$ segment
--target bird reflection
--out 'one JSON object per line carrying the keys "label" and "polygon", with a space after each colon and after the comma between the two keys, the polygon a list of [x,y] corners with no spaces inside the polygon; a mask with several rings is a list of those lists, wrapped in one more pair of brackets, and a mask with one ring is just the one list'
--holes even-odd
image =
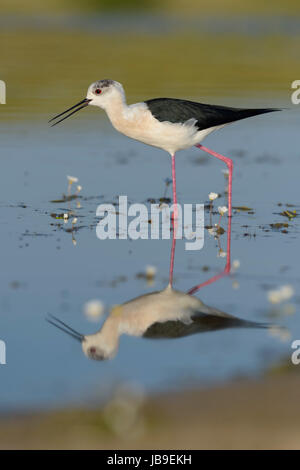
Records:
{"label": "bird reflection", "polygon": [[[260,323],[244,320],[204,304],[201,300],[193,296],[201,288],[216,281],[230,272],[231,218],[228,218],[227,237],[227,255],[225,269],[221,272],[207,281],[195,286],[185,293],[174,289],[170,283],[165,289],[140,296],[122,304],[113,307],[99,331],[94,334],[84,335],[80,333],[52,315],[47,318],[48,322],[60,329],[81,343],[84,354],[91,359],[98,360],[111,359],[117,354],[120,336],[124,334],[148,338],[179,338],[194,334],[230,328],[263,328],[268,325]],[[170,279],[173,279],[173,272],[175,249],[174,237],[172,246],[170,268]]]}

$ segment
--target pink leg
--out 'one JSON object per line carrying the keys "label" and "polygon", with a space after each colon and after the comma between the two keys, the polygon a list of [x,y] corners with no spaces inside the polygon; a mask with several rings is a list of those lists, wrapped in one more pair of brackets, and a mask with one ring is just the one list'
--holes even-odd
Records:
{"label": "pink leg", "polygon": [[199,289],[215,282],[221,278],[229,274],[230,274],[231,268],[231,218],[228,218],[227,237],[227,250],[226,261],[226,265],[223,271],[204,282],[191,288],[187,293],[191,295],[197,292]]}
{"label": "pink leg", "polygon": [[169,286],[172,287],[173,283],[173,276],[174,262],[175,248],[176,244],[176,240],[174,230],[173,231],[172,245],[171,254],[170,266],[169,275]]}
{"label": "pink leg", "polygon": [[169,284],[172,288],[173,280],[174,258],[175,254],[176,238],[177,227],[178,211],[177,204],[176,183],[175,158],[175,155],[176,154],[172,155],[172,167],[173,193],[173,197],[174,211],[172,215],[173,233],[172,245],[171,254],[170,266],[169,277]]}
{"label": "pink leg", "polygon": [[229,171],[228,186],[228,216],[231,217],[232,215],[232,179],[233,165],[233,161],[229,158],[215,152],[207,148],[200,144],[197,144],[196,147],[223,161],[225,162],[227,166]]}

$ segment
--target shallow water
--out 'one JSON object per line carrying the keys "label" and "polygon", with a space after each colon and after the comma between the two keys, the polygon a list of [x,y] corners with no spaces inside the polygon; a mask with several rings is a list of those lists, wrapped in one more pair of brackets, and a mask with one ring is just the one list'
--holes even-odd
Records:
{"label": "shallow water", "polygon": [[[125,381],[136,382],[147,392],[197,383],[201,385],[234,377],[260,373],[281,357],[291,354],[291,340],[299,337],[299,297],[297,287],[300,279],[298,247],[299,217],[290,220],[278,214],[287,208],[299,212],[300,203],[297,193],[300,165],[299,152],[296,141],[298,121],[296,111],[286,111],[237,123],[211,135],[204,144],[235,159],[233,205],[253,208],[251,215],[246,211],[235,212],[232,222],[232,260],[240,260],[240,268],[232,275],[204,288],[197,294],[205,303],[246,319],[284,325],[290,330],[291,338],[284,344],[264,330],[228,330],[192,336],[176,340],[152,340],[122,336],[118,356],[113,361],[93,362],[85,358],[78,343],[52,327],[45,320],[46,313],[51,312],[84,333],[95,332],[99,325],[87,321],[82,312],[83,304],[90,299],[99,298],[109,307],[145,293],[164,288],[168,280],[170,240],[120,240],[101,241],[95,236],[96,210],[99,203],[117,201],[116,196],[126,194],[130,202],[146,202],[148,198],[158,198],[164,195],[166,179],[171,173],[169,156],[161,151],[130,140],[116,133],[100,113],[87,112],[60,127],[49,129],[45,123],[28,122],[8,125],[1,130],[2,165],[5,169],[0,176],[1,198],[0,219],[2,246],[1,295],[1,338],[7,343],[7,365],[0,367],[1,380],[0,401],[2,410],[57,406],[72,402],[88,405],[104,396],[114,384]],[[224,197],[225,182],[222,163],[195,148],[178,154],[177,160],[178,196],[181,203],[205,203],[211,190],[222,194],[214,206],[226,204]],[[184,251],[184,241],[177,241],[174,277],[175,287],[183,292],[224,269],[225,259],[217,257],[217,243],[206,231],[204,248],[198,252]],[[50,203],[67,190],[66,175],[76,175],[82,187],[79,210],[74,200],[70,204],[77,216],[76,247],[72,242],[72,234],[64,230],[71,225],[51,217],[51,213],[62,213],[69,209],[68,203]],[[292,285],[296,292],[291,302],[295,311],[293,315],[284,315],[282,308],[274,319],[267,297],[267,291],[285,284]],[[146,264],[157,267],[155,282],[151,287],[137,274],[144,272]],[[269,223],[288,222],[287,233],[271,229]],[[226,233],[220,237],[222,248],[226,251]],[[226,219],[221,225],[226,229]]]}
{"label": "shallow water", "polygon": [[[290,105],[290,83],[299,77],[298,44],[299,18],[196,18],[182,21],[170,16],[71,16],[65,17],[1,17],[0,43],[4,48],[1,77],[7,82],[7,104],[0,107],[0,148],[1,152],[0,195],[1,264],[0,279],[0,338],[7,344],[7,365],[0,367],[0,411],[8,411],[51,407],[73,403],[88,406],[104,397],[119,382],[134,382],[149,392],[264,373],[273,363],[291,355],[291,340],[299,338],[299,222],[300,202],[298,193],[300,162],[297,140],[299,123],[297,106]],[[100,327],[83,316],[83,304],[91,299],[101,299],[107,308],[168,285],[171,240],[120,240],[100,241],[96,236],[96,208],[102,202],[117,202],[118,195],[127,195],[130,203],[171,196],[171,185],[166,190],[165,179],[171,177],[170,157],[162,151],[130,140],[114,131],[102,112],[89,108],[53,130],[47,126],[48,114],[59,112],[82,98],[89,83],[105,76],[124,82],[129,102],[157,96],[171,96],[235,106],[253,107],[282,106],[288,110],[239,122],[212,134],[203,144],[234,159],[233,206],[248,206],[251,211],[233,211],[231,258],[241,263],[236,272],[202,289],[196,295],[207,304],[244,319],[283,325],[290,331],[290,338],[284,343],[264,329],[227,330],[196,335],[176,340],[153,340],[123,336],[115,360],[95,363],[84,357],[80,345],[44,321],[47,313],[52,313],[84,333],[93,333]],[[224,164],[194,148],[177,155],[177,190],[180,203],[207,203],[209,191],[222,193],[213,206],[226,205]],[[206,230],[203,250],[195,252],[184,250],[184,240],[177,242],[174,276],[175,288],[185,291],[222,271],[227,260],[218,256],[218,243]],[[273,308],[267,298],[268,290],[291,284],[295,292],[291,300]],[[83,188],[78,199],[54,204],[67,190],[67,175],[75,175]],[[78,220],[74,230],[52,214],[62,214],[72,208]],[[148,264],[157,268],[154,284],[149,285],[142,274]],[[291,220],[279,214],[285,210],[296,210],[297,216]],[[284,222],[289,226],[273,230],[270,224]],[[226,231],[220,238],[222,248],[226,251]],[[205,223],[209,224],[209,214],[206,210]],[[227,222],[225,217],[221,224],[226,230]]]}

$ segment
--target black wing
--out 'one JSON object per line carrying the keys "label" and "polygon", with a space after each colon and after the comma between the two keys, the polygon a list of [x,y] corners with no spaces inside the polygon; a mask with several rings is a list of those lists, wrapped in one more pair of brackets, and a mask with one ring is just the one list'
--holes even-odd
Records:
{"label": "black wing", "polygon": [[220,330],[230,328],[269,328],[270,325],[245,320],[232,316],[223,316],[202,314],[202,312],[191,317],[192,323],[186,324],[178,320],[162,322],[155,322],[144,332],[143,337],[155,339],[170,338],[178,338],[192,335],[194,334]]}
{"label": "black wing", "polygon": [[281,110],[274,108],[250,109],[234,108],[222,106],[199,103],[180,99],[162,98],[157,98],[145,101],[150,111],[155,118],[162,122],[167,121],[173,123],[183,123],[190,119],[196,119],[198,129],[201,130],[229,123],[257,115]]}

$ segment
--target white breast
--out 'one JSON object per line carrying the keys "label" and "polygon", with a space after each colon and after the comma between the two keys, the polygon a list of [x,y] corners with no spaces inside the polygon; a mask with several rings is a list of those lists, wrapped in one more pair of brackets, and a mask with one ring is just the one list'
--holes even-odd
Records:
{"label": "white breast", "polygon": [[188,148],[203,140],[208,134],[222,126],[213,127],[199,132],[195,125],[196,119],[190,119],[183,124],[166,122],[161,122],[154,118],[145,103],[138,103],[130,106],[124,106],[122,110],[107,109],[107,113],[114,127],[120,132],[131,138],[162,149],[173,155],[176,151]]}
{"label": "white breast", "polygon": [[128,302],[117,307],[117,313],[120,318],[120,333],[124,333],[135,336],[141,336],[150,326],[156,322],[162,322],[179,320],[187,324],[191,323],[191,315],[197,311],[201,311],[205,312],[209,310],[200,300],[195,297],[168,288],[162,291],[144,295]]}

